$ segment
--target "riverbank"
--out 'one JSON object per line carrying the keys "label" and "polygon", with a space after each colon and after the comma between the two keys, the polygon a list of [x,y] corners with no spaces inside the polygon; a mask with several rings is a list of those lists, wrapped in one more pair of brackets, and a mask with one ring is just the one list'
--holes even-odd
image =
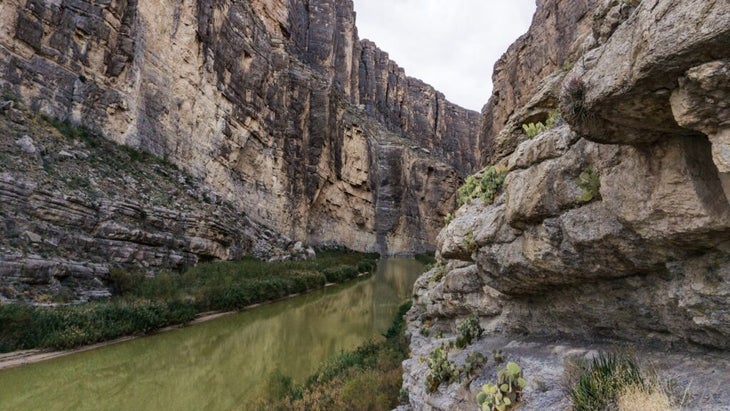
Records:
{"label": "riverbank", "polygon": [[340,251],[321,251],[319,257],[313,260],[266,263],[251,259],[234,262],[223,262],[202,264],[183,273],[163,273],[152,278],[136,273],[116,271],[111,275],[116,295],[109,301],[67,306],[43,307],[15,304],[0,305],[0,352],[24,351],[37,348],[63,350],[93,345],[105,341],[113,341],[125,336],[147,335],[168,327],[190,323],[204,313],[237,311],[266,302],[276,301],[288,296],[322,289],[327,283],[342,283],[375,269],[377,255]]}
{"label": "riverbank", "polygon": [[[303,295],[303,293],[294,293],[279,299],[266,301],[261,303],[255,303],[236,311],[228,311],[208,312],[199,314],[196,318],[187,323],[174,325],[159,329],[155,332],[144,335],[127,336],[94,344],[63,350],[50,350],[35,349],[9,352],[0,354],[0,371],[59,358],[74,354],[93,350],[149,336],[180,329],[185,327],[210,321],[226,316],[235,314],[269,304],[273,304],[282,301]],[[371,276],[371,272],[359,273],[355,279],[365,278]],[[323,287],[326,288],[344,284],[342,283],[328,283]],[[317,290],[310,290],[307,292],[312,292]]]}
{"label": "riverbank", "polygon": [[402,361],[408,358],[408,342],[404,334],[405,326],[404,316],[411,306],[411,301],[401,305],[389,329],[382,335],[386,338],[381,341],[370,341],[351,351],[341,353],[326,362],[301,385],[294,385],[290,377],[280,373],[270,377],[263,397],[258,400],[253,408],[257,410],[271,410],[282,411],[299,410],[303,411],[316,410],[345,409],[372,410],[391,410],[407,399],[407,393],[401,392],[402,378]]}

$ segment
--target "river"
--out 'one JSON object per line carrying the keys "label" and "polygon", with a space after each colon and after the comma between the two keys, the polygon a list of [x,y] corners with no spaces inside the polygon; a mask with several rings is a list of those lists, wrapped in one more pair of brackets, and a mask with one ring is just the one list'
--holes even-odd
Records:
{"label": "river", "polygon": [[278,372],[293,378],[295,383],[301,383],[325,360],[338,352],[353,349],[368,339],[378,336],[387,330],[399,305],[410,297],[413,283],[423,269],[423,265],[412,259],[393,258],[380,260],[376,274],[366,279],[300,296],[180,329],[0,372],[0,410],[220,410],[243,409],[259,396],[269,377]]}

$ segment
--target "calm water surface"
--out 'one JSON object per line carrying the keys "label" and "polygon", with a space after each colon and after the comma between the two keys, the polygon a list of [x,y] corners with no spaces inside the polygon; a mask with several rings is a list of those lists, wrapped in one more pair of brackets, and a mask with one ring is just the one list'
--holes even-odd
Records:
{"label": "calm water surface", "polygon": [[0,372],[0,410],[220,410],[245,409],[259,394],[269,376],[278,371],[293,378],[295,382],[303,382],[324,360],[341,351],[355,348],[363,342],[386,331],[399,305],[410,296],[413,283],[423,269],[422,264],[410,259],[388,259],[380,261],[376,275],[352,284],[331,288],[182,329],[40,363]]}

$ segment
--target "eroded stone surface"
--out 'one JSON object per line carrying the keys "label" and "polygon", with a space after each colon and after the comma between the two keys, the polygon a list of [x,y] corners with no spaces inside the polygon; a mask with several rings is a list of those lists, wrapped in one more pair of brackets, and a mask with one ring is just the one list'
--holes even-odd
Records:
{"label": "eroded stone surface", "polygon": [[[0,5],[0,69],[3,87],[23,99],[35,110],[95,129],[117,142],[144,149],[172,161],[208,184],[223,198],[249,213],[249,217],[290,237],[314,244],[342,244],[356,249],[398,252],[431,249],[444,215],[454,207],[453,196],[460,178],[478,166],[478,151],[471,148],[480,120],[479,114],[453,105],[429,85],[411,78],[371,42],[358,40],[352,1],[248,1],[242,2],[187,0],[170,3],[127,1],[123,2],[43,1],[9,0]],[[397,190],[418,195],[401,198],[391,193]],[[393,222],[380,228],[380,218]]]}
{"label": "eroded stone surface", "polygon": [[[509,166],[501,197],[489,206],[477,200],[460,208],[438,237],[441,272],[431,271],[416,283],[410,321],[413,357],[405,363],[404,387],[409,388],[413,409],[472,409],[480,383],[493,376],[493,369],[482,371],[473,382],[452,385],[433,394],[424,393],[426,366],[417,360],[448,339],[460,320],[470,314],[478,314],[491,342],[508,347],[527,346],[540,350],[563,338],[579,342],[571,346],[585,354],[586,341],[608,341],[594,349],[607,350],[609,344],[631,344],[647,358],[658,359],[661,372],[687,382],[690,378],[713,378],[701,368],[687,373],[674,363],[693,362],[684,355],[697,351],[696,361],[711,364],[730,350],[730,309],[726,286],[730,264],[730,182],[724,160],[728,119],[727,60],[730,49],[730,3],[712,0],[684,4],[659,1],[623,2],[612,0],[583,5],[586,15],[596,16],[590,29],[571,11],[550,7],[551,1],[540,2],[530,32],[515,43],[496,68],[495,78],[514,86],[509,92],[495,85],[495,94],[485,108],[485,122],[480,141],[490,163]],[[555,388],[561,373],[560,362],[522,349],[516,357],[543,382],[527,388],[524,409],[562,409],[570,406]],[[536,51],[533,47],[567,40],[535,40],[535,36],[554,30],[553,20],[574,24],[567,30],[574,35],[576,64],[567,71],[558,71],[554,59],[535,66],[518,63],[552,55],[550,50]],[[522,124],[544,120],[557,106],[566,122],[529,140],[520,129]],[[730,397],[698,394],[699,409],[730,409]],[[584,86],[585,99],[565,102],[565,86]],[[427,325],[443,331],[445,340],[418,330]],[[487,353],[495,346],[477,342],[474,349]],[[453,351],[453,359],[464,362],[466,353]],[[576,102],[583,111],[568,110]]]}

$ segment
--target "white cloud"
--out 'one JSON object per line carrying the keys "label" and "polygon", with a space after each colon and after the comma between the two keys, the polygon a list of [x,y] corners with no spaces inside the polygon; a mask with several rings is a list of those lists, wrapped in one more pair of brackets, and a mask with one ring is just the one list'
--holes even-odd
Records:
{"label": "white cloud", "polygon": [[406,71],[407,75],[421,79],[445,94],[450,101],[470,109],[479,110],[487,101],[492,90],[491,78],[493,66],[510,44],[527,31],[535,8],[535,0],[355,0],[359,36],[373,41]]}

